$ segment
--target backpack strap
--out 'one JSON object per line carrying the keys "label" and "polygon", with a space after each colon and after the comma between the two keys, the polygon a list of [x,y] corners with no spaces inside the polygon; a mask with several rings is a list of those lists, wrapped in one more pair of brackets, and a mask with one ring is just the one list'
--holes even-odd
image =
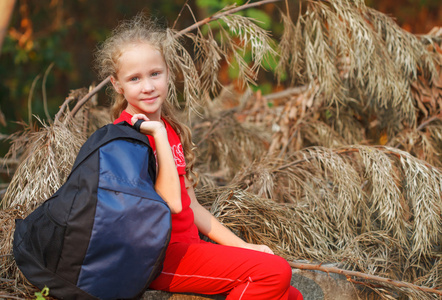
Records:
{"label": "backpack strap", "polygon": [[[154,159],[151,161],[155,161],[155,158],[147,136],[139,132],[128,123],[124,121],[117,124],[108,124],[102,127],[93,133],[87,140],[81,148],[74,163],[72,168],[71,173],[90,155],[95,151],[104,145],[114,140],[120,139],[133,140],[139,143],[145,144],[149,149],[150,159]],[[149,164],[149,173],[154,183],[155,182],[156,174],[156,164]]]}
{"label": "backpack strap", "polygon": [[142,119],[138,119],[135,123],[134,125],[133,123],[133,127],[136,131],[140,132],[140,130],[141,124],[145,121]]}

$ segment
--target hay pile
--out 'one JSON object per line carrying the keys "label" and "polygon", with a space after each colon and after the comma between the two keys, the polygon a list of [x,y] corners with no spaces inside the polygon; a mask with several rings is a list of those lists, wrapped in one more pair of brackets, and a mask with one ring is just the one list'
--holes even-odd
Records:
{"label": "hay pile", "polygon": [[[225,138],[210,126],[211,138],[200,139],[201,178],[213,184],[197,188],[197,198],[206,205],[217,218],[239,235],[250,242],[267,244],[278,254],[290,260],[307,260],[313,262],[331,262],[339,264],[341,268],[390,278],[395,280],[415,283],[434,288],[440,288],[442,281],[440,276],[442,252],[442,170],[398,148],[357,144],[335,147],[313,146],[294,151],[293,146],[305,143],[315,134],[314,140],[321,140],[321,130],[305,136],[301,143],[291,143],[290,139],[284,140],[289,146],[281,146],[284,151],[270,151],[273,140],[264,140],[272,132],[260,124],[253,131],[249,122],[234,138],[230,135],[241,130],[242,124],[235,124],[226,120],[233,115],[242,120],[245,111],[230,110],[230,115],[224,110],[211,124],[222,123],[230,126],[220,126],[219,131],[226,132]],[[381,298],[437,299],[437,295],[420,292],[416,290],[363,281],[370,288],[376,286]],[[240,166],[229,163],[238,157],[247,157]],[[270,114],[280,111],[282,106],[264,109]],[[306,95],[293,96],[291,103],[308,98]],[[209,166],[218,170],[215,177],[208,173]],[[253,147],[242,147],[239,153],[236,145],[248,145],[254,140]],[[279,121],[278,126],[284,126],[284,118],[273,118]],[[260,132],[260,140],[251,139]],[[305,124],[310,125],[307,120],[296,120]],[[280,131],[275,131],[272,137],[279,136]],[[265,113],[261,113],[260,118],[265,121]],[[255,133],[245,138],[248,131]],[[251,102],[255,103],[260,101],[255,98]]]}

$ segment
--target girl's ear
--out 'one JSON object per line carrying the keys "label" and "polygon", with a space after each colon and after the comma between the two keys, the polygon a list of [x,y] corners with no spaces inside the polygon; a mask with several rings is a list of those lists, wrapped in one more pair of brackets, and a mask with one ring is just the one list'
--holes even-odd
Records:
{"label": "girl's ear", "polygon": [[114,78],[114,76],[112,76],[111,75],[110,80],[113,86],[117,93],[121,94],[123,93],[120,85],[119,81]]}

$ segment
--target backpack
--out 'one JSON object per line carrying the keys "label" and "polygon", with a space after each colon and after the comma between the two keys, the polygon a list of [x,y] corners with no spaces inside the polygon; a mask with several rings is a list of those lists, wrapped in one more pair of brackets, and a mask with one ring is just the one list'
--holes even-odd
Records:
{"label": "backpack", "polygon": [[156,163],[152,149],[146,136],[138,132],[127,123],[123,122],[117,125],[109,124],[99,129],[91,135],[81,148],[66,182],[48,199],[23,220],[17,220],[13,244],[13,254],[17,265],[29,282],[41,289],[48,286],[50,296],[62,299],[126,299],[139,297],[160,272],[166,249],[170,239],[171,227],[171,213],[167,204],[154,190]]}

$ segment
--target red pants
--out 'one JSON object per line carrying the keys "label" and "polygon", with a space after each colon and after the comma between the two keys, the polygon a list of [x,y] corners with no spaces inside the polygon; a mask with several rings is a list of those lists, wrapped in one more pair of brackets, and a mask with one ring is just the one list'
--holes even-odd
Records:
{"label": "red pants", "polygon": [[279,256],[251,250],[203,242],[198,244],[172,243],[167,250],[162,273],[152,283],[149,288],[157,290],[206,294],[226,294],[229,300],[235,299],[274,300],[280,299],[303,300],[302,295],[298,290],[290,285],[292,274],[291,268],[287,262]]}

